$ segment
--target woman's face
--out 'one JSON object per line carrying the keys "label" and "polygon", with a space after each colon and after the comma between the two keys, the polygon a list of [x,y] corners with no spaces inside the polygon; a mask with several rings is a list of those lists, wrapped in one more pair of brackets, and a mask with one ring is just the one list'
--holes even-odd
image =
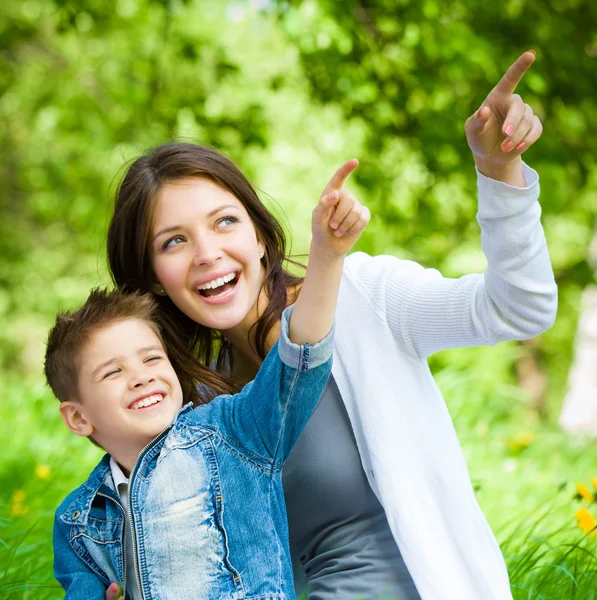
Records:
{"label": "woman's face", "polygon": [[164,185],[158,197],[150,234],[151,262],[158,281],[178,308],[197,323],[226,332],[240,327],[247,330],[255,321],[256,307],[264,275],[260,257],[264,250],[263,244],[259,241],[254,227],[245,208],[235,196],[208,179],[187,178]]}

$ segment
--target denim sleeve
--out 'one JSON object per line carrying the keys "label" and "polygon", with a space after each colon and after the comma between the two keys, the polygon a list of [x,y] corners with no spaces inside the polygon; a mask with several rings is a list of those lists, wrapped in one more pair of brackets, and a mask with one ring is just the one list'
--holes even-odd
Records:
{"label": "denim sleeve", "polygon": [[322,340],[315,345],[305,344],[301,345],[293,344],[288,338],[288,323],[293,306],[286,308],[282,316],[280,339],[268,353],[254,381],[246,385],[239,394],[228,398],[221,406],[221,417],[224,421],[224,428],[235,437],[245,449],[264,458],[269,462],[280,464],[286,460],[313,411],[328,380],[331,370],[333,346],[333,330]]}
{"label": "denim sleeve", "polygon": [[64,530],[56,517],[54,524],[53,544],[54,548],[54,576],[66,592],[65,600],[88,600],[93,599],[104,600],[107,587],[97,574],[92,571],[73,551],[66,537]]}

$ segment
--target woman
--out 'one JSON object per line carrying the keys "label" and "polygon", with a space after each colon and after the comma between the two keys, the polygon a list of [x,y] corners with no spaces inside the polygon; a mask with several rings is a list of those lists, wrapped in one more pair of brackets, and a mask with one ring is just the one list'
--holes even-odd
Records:
{"label": "woman", "polygon": [[[347,258],[337,313],[333,377],[285,468],[284,480],[293,555],[305,572],[311,600],[366,598],[485,600],[511,598],[506,568],[496,541],[474,497],[466,466],[446,407],[427,366],[426,357],[437,350],[532,337],[550,327],[556,314],[557,293],[541,226],[537,175],[522,163],[520,155],[541,136],[541,122],[513,91],[535,57],[531,50],[517,59],[466,125],[466,135],[479,172],[479,219],[488,266],[484,274],[451,280],[411,262],[387,256],[371,257],[359,252]],[[253,379],[265,354],[278,337],[280,312],[300,294],[301,280],[284,270],[285,250],[283,233],[238,169],[217,152],[186,143],[161,146],[132,163],[120,186],[108,237],[108,255],[115,282],[125,290],[153,291],[160,301],[165,326],[186,341],[208,365],[217,357],[213,391],[222,392]],[[357,162],[353,160],[340,167],[322,194],[337,193],[336,226],[342,233],[354,223],[342,218],[357,201],[342,186]]]}

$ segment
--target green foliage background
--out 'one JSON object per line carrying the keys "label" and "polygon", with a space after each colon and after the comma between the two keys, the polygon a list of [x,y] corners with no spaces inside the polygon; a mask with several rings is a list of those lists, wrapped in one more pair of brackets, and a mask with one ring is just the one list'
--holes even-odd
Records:
{"label": "green foliage background", "polygon": [[[476,222],[475,172],[462,126],[511,62],[524,50],[534,48],[539,56],[518,90],[545,122],[544,136],[524,157],[541,175],[544,224],[560,289],[560,309],[555,326],[537,341],[536,356],[549,378],[549,421],[539,423],[516,384],[514,363],[524,350],[518,344],[444,352],[431,360],[453,415],[485,513],[497,529],[522,514],[531,514],[560,491],[569,499],[571,482],[597,473],[590,445],[564,438],[555,424],[566,384],[581,289],[596,279],[584,257],[597,217],[597,3],[591,0],[512,0],[505,2],[413,0],[309,1],[10,0],[0,4],[0,287],[0,377],[3,382],[0,425],[4,449],[0,473],[0,540],[6,546],[0,565],[0,596],[41,598],[41,591],[27,591],[32,579],[45,585],[51,579],[49,533],[50,516],[60,497],[84,478],[99,452],[66,432],[41,376],[45,337],[56,311],[79,305],[93,285],[110,283],[105,268],[104,242],[115,184],[126,162],[148,147],[178,136],[217,146],[239,163],[292,233],[295,253],[306,251],[310,211],[335,167],[354,155],[362,161],[350,187],[371,209],[374,218],[358,248],[374,254],[386,252],[417,260],[452,277],[485,268]],[[568,504],[559,513],[562,524],[573,512]],[[34,474],[39,464],[51,467],[46,477]],[[517,443],[521,433],[531,435],[533,443]]]}

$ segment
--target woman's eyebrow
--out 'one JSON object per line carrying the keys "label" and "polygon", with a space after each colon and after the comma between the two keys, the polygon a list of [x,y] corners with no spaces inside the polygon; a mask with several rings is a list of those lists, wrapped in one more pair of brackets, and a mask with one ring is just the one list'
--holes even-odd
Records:
{"label": "woman's eyebrow", "polygon": [[153,239],[154,241],[160,236],[166,233],[167,233],[181,229],[181,225],[173,225],[175,226],[170,226],[161,230],[157,232]]}
{"label": "woman's eyebrow", "polygon": [[232,208],[233,209],[238,209],[238,206],[237,206],[233,204],[226,204],[218,207],[210,211],[207,215],[208,218],[213,216],[217,213],[223,210]]}

